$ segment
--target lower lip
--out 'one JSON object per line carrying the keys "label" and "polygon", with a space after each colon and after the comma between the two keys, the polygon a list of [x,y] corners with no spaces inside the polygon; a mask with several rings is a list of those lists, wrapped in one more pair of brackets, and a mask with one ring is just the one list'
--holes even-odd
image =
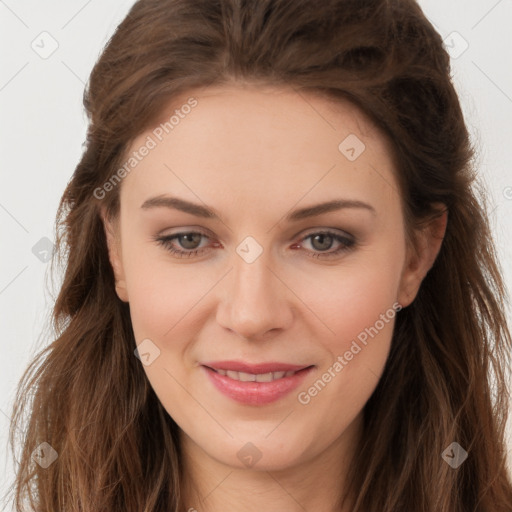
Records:
{"label": "lower lip", "polygon": [[230,378],[220,374],[208,367],[202,366],[203,369],[207,374],[211,381],[220,392],[232,399],[240,403],[248,405],[263,405],[274,402],[283,397],[299,386],[306,376],[314,367],[309,367],[296,372],[294,375],[275,380],[271,382],[239,381]]}

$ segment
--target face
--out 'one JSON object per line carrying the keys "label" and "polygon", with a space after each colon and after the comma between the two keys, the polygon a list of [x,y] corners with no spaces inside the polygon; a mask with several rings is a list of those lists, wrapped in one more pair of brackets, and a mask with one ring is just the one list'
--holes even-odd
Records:
{"label": "face", "polygon": [[[284,89],[225,86],[194,91],[174,102],[162,116],[163,123],[179,110],[171,128],[158,125],[137,137],[128,152],[146,153],[121,182],[119,223],[106,223],[111,260],[116,276],[118,297],[129,303],[134,333],[149,381],[163,405],[182,430],[189,446],[209,458],[240,469],[257,459],[258,469],[281,469],[304,463],[336,446],[360,425],[362,409],[377,385],[388,355],[397,311],[411,302],[439,247],[434,244],[417,258],[408,248],[398,186],[387,140],[353,105]],[[328,202],[332,207],[316,208]]]}

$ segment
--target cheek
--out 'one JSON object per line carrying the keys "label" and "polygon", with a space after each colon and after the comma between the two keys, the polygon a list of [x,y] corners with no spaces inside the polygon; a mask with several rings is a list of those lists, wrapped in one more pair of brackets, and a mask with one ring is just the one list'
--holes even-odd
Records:
{"label": "cheek", "polygon": [[402,307],[396,302],[404,253],[397,246],[384,248],[380,251],[373,251],[353,264],[337,268],[331,279],[323,280],[322,294],[311,292],[308,299],[312,309],[320,312],[321,318],[330,331],[324,327],[316,341],[322,344],[328,356],[322,361],[318,370],[301,389],[297,399],[304,406],[311,404],[321,415],[336,412],[336,421],[342,426],[360,411],[376,387],[388,357],[396,315]]}
{"label": "cheek", "polygon": [[[364,333],[377,323],[378,330],[382,331],[382,337],[387,338],[391,337],[389,322],[396,316],[393,306],[397,299],[404,254],[398,241],[394,249],[391,244],[363,252],[356,257],[349,259],[332,268],[332,273],[325,275],[325,268],[309,275],[306,282],[302,282],[298,293],[307,305],[316,313],[322,324],[323,340],[325,345],[332,357],[349,349],[351,342],[359,336],[364,342]],[[389,314],[383,321],[381,315],[385,315]]]}
{"label": "cheek", "polygon": [[334,283],[325,288],[324,293],[325,300],[322,304],[321,310],[326,322],[333,332],[333,337],[341,341],[347,341],[356,337],[365,329],[375,324],[379,319],[381,314],[385,314],[392,306],[396,300],[397,292],[397,278],[390,273],[369,269],[360,273],[355,271],[345,276],[340,276],[338,284]]}
{"label": "cheek", "polygon": [[155,257],[154,251],[151,255],[135,255],[126,262],[126,277],[129,294],[131,321],[137,345],[147,338],[158,347],[158,356],[151,360],[150,364],[144,366],[144,370],[153,389],[166,409],[178,424],[197,413],[186,390],[193,390],[193,382],[189,381],[192,367],[188,365],[189,359],[186,354],[192,340],[196,339],[199,326],[198,314],[201,304],[200,300],[206,294],[213,284],[206,279],[199,279],[197,270],[193,269],[193,265],[174,265],[165,258]]}
{"label": "cheek", "polygon": [[137,343],[141,338],[152,337],[162,342],[170,337],[178,330],[182,331],[188,324],[188,314],[207,292],[215,282],[215,276],[200,278],[194,265],[185,264],[179,265],[169,260],[163,249],[158,249],[161,253],[151,249],[133,251],[127,254],[125,261],[126,280],[129,297],[131,318]]}

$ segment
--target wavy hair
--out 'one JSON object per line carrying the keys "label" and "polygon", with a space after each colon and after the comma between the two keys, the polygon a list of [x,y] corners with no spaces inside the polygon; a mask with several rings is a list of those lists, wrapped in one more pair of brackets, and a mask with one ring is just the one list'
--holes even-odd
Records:
{"label": "wavy hair", "polygon": [[[16,510],[56,511],[107,512],[122,510],[144,512],[183,512],[183,470],[176,424],[158,400],[134,354],[135,343],[128,306],[117,297],[100,211],[103,204],[112,219],[119,214],[119,185],[99,201],[93,194],[118,170],[132,141],[155,122],[172,99],[197,87],[237,82],[291,86],[303,93],[318,93],[356,105],[390,138],[405,208],[407,229],[412,231],[435,214],[434,203],[444,203],[449,213],[445,238],[434,266],[426,276],[413,303],[398,314],[388,359],[378,386],[364,408],[364,430],[345,493],[354,497],[354,512],[511,512],[512,486],[506,464],[505,431],[508,409],[507,373],[510,369],[511,337],[504,310],[507,295],[489,226],[485,192],[477,187],[473,148],[450,74],[450,60],[441,39],[415,0],[138,0],[115,31],[93,69],[83,97],[89,123],[84,152],[62,196],[56,219],[56,251],[53,264],[63,264],[63,279],[51,318],[54,340],[34,357],[18,384],[10,434],[11,450],[16,451],[16,427],[28,416],[13,486]],[[454,471],[440,455],[455,440],[470,454],[466,461]],[[34,463],[32,452],[45,441],[59,454],[57,460],[46,469]]]}

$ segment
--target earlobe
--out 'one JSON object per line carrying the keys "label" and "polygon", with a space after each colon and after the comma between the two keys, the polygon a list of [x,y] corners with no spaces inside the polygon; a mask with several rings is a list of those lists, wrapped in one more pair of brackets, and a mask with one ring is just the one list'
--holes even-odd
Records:
{"label": "earlobe", "polygon": [[414,247],[409,247],[405,266],[402,274],[399,292],[397,300],[403,307],[410,305],[414,300],[420,288],[422,282],[425,277],[434,264],[439,253],[445,236],[448,218],[448,212],[445,205],[436,205],[440,212],[438,216],[428,222],[422,229],[417,231]]}
{"label": "earlobe", "polygon": [[118,225],[116,222],[112,222],[108,217],[104,208],[102,206],[100,213],[104,228],[109,258],[115,277],[115,289],[119,299],[125,302],[129,302],[124,273]]}

